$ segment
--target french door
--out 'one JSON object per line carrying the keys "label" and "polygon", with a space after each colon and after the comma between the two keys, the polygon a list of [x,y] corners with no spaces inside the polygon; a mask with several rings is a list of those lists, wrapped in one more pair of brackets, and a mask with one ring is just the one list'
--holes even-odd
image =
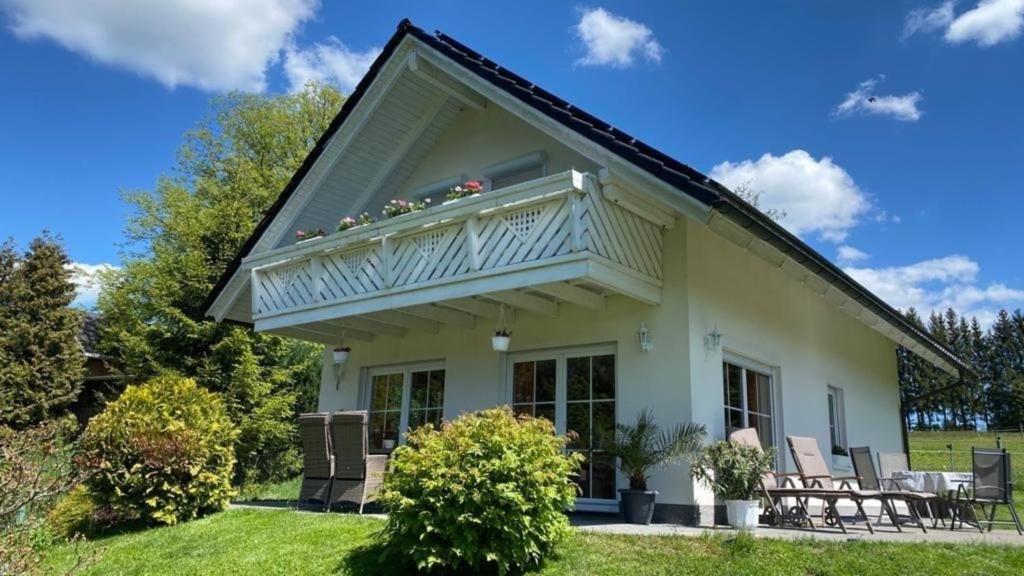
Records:
{"label": "french door", "polygon": [[578,508],[602,508],[616,499],[616,474],[614,458],[605,453],[602,441],[614,433],[616,418],[616,359],[614,346],[601,346],[558,351],[543,351],[510,355],[508,379],[508,399],[514,411],[552,420],[558,433],[571,435],[568,451],[582,453],[585,459],[577,481],[582,493],[577,503]]}
{"label": "french door", "polygon": [[386,450],[403,441],[405,431],[429,423],[440,426],[443,414],[445,386],[445,370],[442,364],[374,368],[368,373],[367,407],[369,414],[369,449],[375,451]]}

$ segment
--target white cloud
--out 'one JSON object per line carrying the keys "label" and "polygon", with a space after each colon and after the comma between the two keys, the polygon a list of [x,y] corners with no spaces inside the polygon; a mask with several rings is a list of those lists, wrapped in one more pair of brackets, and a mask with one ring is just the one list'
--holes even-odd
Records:
{"label": "white cloud", "polygon": [[888,115],[902,121],[918,121],[922,114],[918,108],[918,104],[922,98],[922,94],[916,91],[900,96],[894,95],[875,95],[875,89],[880,81],[885,79],[883,74],[878,77],[862,82],[855,91],[848,93],[844,99],[833,112],[835,116],[846,117],[856,114]]}
{"label": "white cloud", "polygon": [[842,245],[837,250],[837,260],[842,264],[852,264],[864,261],[870,258],[869,254],[852,246],[846,245]]}
{"label": "white cloud", "polygon": [[1016,38],[1024,29],[1024,0],[982,0],[974,7],[958,15],[954,15],[954,2],[949,0],[934,8],[921,8],[913,10],[907,15],[903,33],[904,39],[918,32],[929,32],[944,30],[945,41],[956,44],[972,41],[985,47]]}
{"label": "white cloud", "polygon": [[973,41],[982,46],[991,46],[1005,40],[1013,39],[1019,35],[1024,27],[1024,0],[982,0],[976,7],[961,14],[950,24],[944,37],[948,41],[954,43]]}
{"label": "white cloud", "polygon": [[755,192],[760,194],[759,200],[762,210],[781,210],[786,213],[780,223],[796,235],[818,234],[822,239],[833,242],[842,242],[850,231],[871,208],[871,203],[846,171],[827,157],[816,159],[804,150],[793,150],[782,156],[764,155],[756,161],[724,162],[712,168],[711,176],[729,188],[747,185]]}
{"label": "white cloud", "polygon": [[76,285],[76,297],[72,305],[90,309],[95,306],[101,287],[99,275],[103,271],[120,269],[118,267],[109,263],[91,264],[75,262],[66,266],[73,271],[72,280]]}
{"label": "white cloud", "polygon": [[350,92],[359,82],[373,62],[381,52],[381,48],[371,48],[363,52],[352,51],[335,37],[329,37],[326,43],[316,44],[309,48],[301,50],[293,46],[287,48],[285,54],[284,69],[293,91],[301,90],[309,81],[333,82],[346,92]]}
{"label": "white cloud", "polygon": [[574,27],[576,35],[585,44],[586,54],[577,60],[578,64],[590,66],[608,66],[625,69],[633,64],[635,58],[639,56],[654,62],[660,62],[664,49],[656,39],[650,28],[643,24],[611,13],[601,8],[583,10],[578,24]]}
{"label": "white cloud", "polygon": [[990,326],[1000,308],[1011,308],[1024,304],[1024,290],[1015,289],[999,283],[980,285],[977,278],[981,267],[974,261],[964,255],[953,255],[903,266],[880,268],[865,268],[849,267],[844,270],[855,279],[891,305],[904,311],[913,306],[925,319],[933,311],[941,311],[951,307],[964,316],[976,316],[983,326]]}
{"label": "white cloud", "polygon": [[312,17],[318,6],[318,0],[164,0],[153,2],[130,0],[0,0],[0,10],[8,14],[11,28],[17,37],[26,40],[43,38],[53,40],[68,49],[104,64],[126,69],[155,79],[169,87],[185,85],[213,91],[241,90],[262,91],[265,87],[265,69],[278,59],[280,52],[300,24]]}
{"label": "white cloud", "polygon": [[902,37],[905,39],[919,32],[930,32],[946,28],[954,19],[954,9],[955,1],[949,0],[934,8],[917,8],[908,13],[906,18]]}

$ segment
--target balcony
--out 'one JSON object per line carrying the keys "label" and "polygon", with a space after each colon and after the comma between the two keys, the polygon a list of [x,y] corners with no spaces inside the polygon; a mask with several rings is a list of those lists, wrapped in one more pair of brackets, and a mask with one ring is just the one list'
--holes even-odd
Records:
{"label": "balcony", "polygon": [[251,272],[252,316],[256,329],[327,342],[345,330],[348,337],[398,336],[417,319],[472,327],[477,316],[493,316],[498,306],[554,317],[562,303],[602,310],[606,296],[617,294],[656,305],[661,299],[663,227],[672,223],[634,206],[620,187],[601,185],[593,174],[568,171],[341,232],[254,255],[242,263]]}

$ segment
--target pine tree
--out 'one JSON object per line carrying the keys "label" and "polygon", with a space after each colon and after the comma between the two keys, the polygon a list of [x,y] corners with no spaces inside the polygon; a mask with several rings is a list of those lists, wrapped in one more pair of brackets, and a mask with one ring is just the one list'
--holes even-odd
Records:
{"label": "pine tree", "polygon": [[22,428],[63,413],[79,392],[84,374],[84,356],[78,337],[82,320],[80,312],[69,307],[75,296],[68,258],[59,240],[45,233],[31,242],[26,253],[19,258],[10,240],[0,250],[0,358],[0,424]]}

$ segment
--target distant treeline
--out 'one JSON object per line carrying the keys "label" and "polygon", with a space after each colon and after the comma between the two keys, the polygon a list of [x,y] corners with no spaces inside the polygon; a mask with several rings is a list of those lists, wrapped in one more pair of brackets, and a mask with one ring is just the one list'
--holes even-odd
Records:
{"label": "distant treeline", "polygon": [[975,369],[976,374],[964,373],[962,385],[957,385],[959,378],[948,374],[907,350],[901,348],[898,353],[901,394],[909,428],[915,429],[943,429],[970,430],[982,427],[989,429],[1020,429],[1024,423],[1024,314],[1019,310],[1012,312],[1001,310],[989,330],[983,330],[977,318],[968,319],[949,308],[945,313],[933,313],[926,322],[911,308],[905,316],[948,348]]}

